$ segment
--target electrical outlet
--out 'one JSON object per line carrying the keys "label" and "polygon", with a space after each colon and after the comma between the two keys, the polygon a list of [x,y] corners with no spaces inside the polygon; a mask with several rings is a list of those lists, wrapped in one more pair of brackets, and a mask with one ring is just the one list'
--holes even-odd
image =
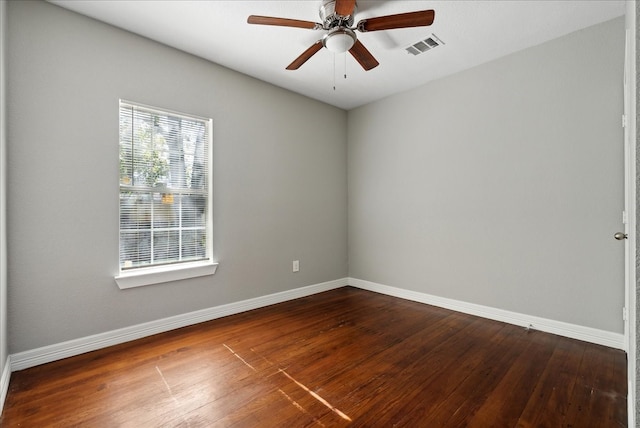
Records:
{"label": "electrical outlet", "polygon": [[292,266],[293,273],[294,272],[299,272],[299,260],[294,260]]}

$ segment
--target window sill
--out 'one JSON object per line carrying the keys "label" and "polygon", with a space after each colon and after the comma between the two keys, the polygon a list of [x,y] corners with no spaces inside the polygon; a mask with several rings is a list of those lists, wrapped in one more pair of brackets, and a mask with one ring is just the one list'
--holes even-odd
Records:
{"label": "window sill", "polygon": [[218,263],[208,263],[188,263],[178,266],[174,265],[170,266],[137,269],[131,272],[125,272],[115,277],[115,281],[120,289],[124,289],[143,286],[150,285],[215,274]]}

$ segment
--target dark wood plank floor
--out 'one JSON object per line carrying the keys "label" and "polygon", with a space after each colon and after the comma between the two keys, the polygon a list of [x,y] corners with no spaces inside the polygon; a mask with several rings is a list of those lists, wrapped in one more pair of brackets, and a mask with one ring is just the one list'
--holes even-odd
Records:
{"label": "dark wood plank floor", "polygon": [[313,427],[317,426],[408,427],[626,427],[626,355],[621,351],[352,288],[347,287],[170,332],[13,373],[0,425],[6,427]]}

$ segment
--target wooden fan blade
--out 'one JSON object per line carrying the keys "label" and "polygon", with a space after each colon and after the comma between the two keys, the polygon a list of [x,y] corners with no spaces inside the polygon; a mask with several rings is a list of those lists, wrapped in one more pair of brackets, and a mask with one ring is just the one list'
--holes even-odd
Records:
{"label": "wooden fan blade", "polygon": [[352,15],[355,7],[356,0],[336,0],[335,5],[335,13],[341,16],[348,16]]}
{"label": "wooden fan blade", "polygon": [[424,26],[428,26],[433,23],[435,16],[435,10],[425,10],[421,11],[411,12],[365,19],[361,20],[357,25],[357,29],[362,32],[384,30],[402,28]]}
{"label": "wooden fan blade", "polygon": [[356,39],[356,41],[352,47],[349,51],[354,58],[358,61],[363,68],[367,71],[372,69],[379,65],[379,63],[360,41]]}
{"label": "wooden fan blade", "polygon": [[319,24],[310,21],[306,21],[293,19],[273,17],[253,15],[250,15],[246,21],[250,24],[280,26],[301,28],[310,29],[317,29]]}
{"label": "wooden fan blade", "polygon": [[285,68],[288,70],[296,70],[312,57],[316,53],[320,50],[323,46],[321,41],[318,41],[306,50],[288,66]]}

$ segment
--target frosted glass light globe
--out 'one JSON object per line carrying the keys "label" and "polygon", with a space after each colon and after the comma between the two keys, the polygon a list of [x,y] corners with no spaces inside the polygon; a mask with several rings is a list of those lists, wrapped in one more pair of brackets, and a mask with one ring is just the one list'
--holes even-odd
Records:
{"label": "frosted glass light globe", "polygon": [[355,33],[349,29],[343,28],[339,28],[327,34],[323,39],[323,45],[330,51],[336,53],[343,53],[351,49],[355,43],[356,39]]}

